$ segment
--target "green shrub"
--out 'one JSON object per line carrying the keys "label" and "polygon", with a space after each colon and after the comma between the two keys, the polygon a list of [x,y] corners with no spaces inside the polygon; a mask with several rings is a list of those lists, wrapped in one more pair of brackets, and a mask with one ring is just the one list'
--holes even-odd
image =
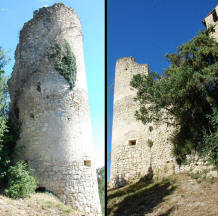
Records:
{"label": "green shrub", "polygon": [[198,171],[194,173],[189,173],[189,175],[192,179],[196,179],[196,180],[201,178],[202,177],[202,173]]}
{"label": "green shrub", "polygon": [[19,111],[17,107],[15,110],[14,117],[12,113],[9,113],[9,104],[7,80],[5,73],[4,67],[10,59],[6,57],[4,51],[0,46],[0,184],[2,188],[6,188],[5,190],[5,194],[13,198],[21,198],[25,196],[30,193],[34,192],[36,188],[36,181],[34,177],[30,176],[30,172],[27,169],[27,165],[21,161],[14,165],[13,164],[12,156],[15,154],[16,142],[19,137],[20,132]]}
{"label": "green shrub", "polygon": [[208,158],[209,163],[215,165],[218,169],[218,111],[216,106],[214,104],[214,107],[212,107],[212,112],[210,115],[206,115],[206,117],[208,121],[210,124],[209,132],[208,133],[206,127],[203,128],[203,140],[201,144],[198,148],[199,148],[200,155],[205,157]]}
{"label": "green shrub", "polygon": [[72,51],[68,42],[66,41],[65,40],[65,45],[64,47],[58,44],[55,44],[53,48],[53,53],[49,55],[49,58],[53,61],[55,69],[67,80],[70,86],[70,89],[73,89],[74,85],[75,86],[77,70],[76,63],[76,59]]}
{"label": "green shrub", "polygon": [[37,183],[34,177],[29,174],[33,171],[31,170],[28,171],[27,165],[24,161],[20,161],[15,164],[15,165],[10,167],[8,171],[8,175],[9,179],[8,183],[8,187],[9,188],[5,189],[5,194],[10,197],[14,199],[23,198],[27,196],[27,195],[35,192],[37,185]]}
{"label": "green shrub", "polygon": [[150,149],[153,145],[153,141],[149,139],[148,138],[147,143],[147,144]]}
{"label": "green shrub", "polygon": [[10,146],[5,142],[9,137],[5,135],[8,134],[9,129],[7,124],[8,122],[8,117],[7,113],[8,107],[8,99],[7,92],[8,94],[7,83],[7,79],[5,73],[6,75],[4,68],[7,63],[9,60],[5,55],[5,54],[4,50],[0,47],[0,182],[1,186],[5,186],[7,171],[11,163],[10,155],[9,154],[11,149],[9,148]]}

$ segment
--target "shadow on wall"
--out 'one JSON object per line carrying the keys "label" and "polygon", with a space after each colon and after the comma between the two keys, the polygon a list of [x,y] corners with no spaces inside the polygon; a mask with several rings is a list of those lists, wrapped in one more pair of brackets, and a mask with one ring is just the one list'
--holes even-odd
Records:
{"label": "shadow on wall", "polygon": [[[164,197],[170,194],[174,191],[176,187],[168,180],[164,180],[158,183],[154,183],[152,178],[154,174],[150,166],[150,173],[142,178],[137,182],[128,186],[117,189],[110,191],[107,197],[108,202],[107,209],[107,216],[118,216],[122,215],[123,216],[144,215],[152,212],[155,207],[164,200]],[[160,215],[165,216],[169,215],[175,209],[172,207],[162,214]]]}
{"label": "shadow on wall", "polygon": [[[114,186],[115,184],[115,188],[119,188],[124,186],[131,182],[129,182],[125,179],[124,175],[120,175],[122,176],[116,176],[115,182]],[[140,181],[145,180],[147,181],[152,179],[154,174],[153,173],[152,165],[150,162],[150,165],[148,169],[147,175],[143,176],[145,177],[140,178],[139,182]]]}
{"label": "shadow on wall", "polygon": [[169,208],[165,213],[158,215],[161,216],[167,216],[171,215],[171,214],[175,209],[175,207],[173,207]]}
{"label": "shadow on wall", "polygon": [[[118,189],[118,191],[107,196],[108,201],[109,200],[112,199],[116,197],[117,198],[126,194],[134,192],[139,189],[143,186],[143,187],[148,185],[152,183],[152,179],[151,174],[147,174],[149,175],[145,175],[144,177],[140,178],[140,180],[135,183],[128,186],[122,188]],[[113,190],[108,190],[110,191],[114,190],[112,189]]]}

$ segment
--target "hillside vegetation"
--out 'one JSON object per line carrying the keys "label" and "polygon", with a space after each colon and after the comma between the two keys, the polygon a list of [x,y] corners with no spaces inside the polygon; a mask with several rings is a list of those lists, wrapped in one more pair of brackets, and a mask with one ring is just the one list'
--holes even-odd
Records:
{"label": "hillside vegetation", "polygon": [[107,216],[141,216],[145,215],[150,216],[186,216],[190,215],[195,216],[214,216],[218,215],[218,178],[207,177],[202,174],[178,174],[162,180],[157,181],[153,180],[146,180],[144,177],[137,182],[117,189],[108,190],[107,199],[108,197],[107,210]]}
{"label": "hillside vegetation", "polygon": [[35,193],[37,194],[33,194],[28,197],[24,199],[20,199],[14,200],[4,196],[0,196],[0,216],[73,216],[81,216],[82,214],[74,210],[69,206],[65,205],[61,202],[54,196],[52,194],[46,193]]}

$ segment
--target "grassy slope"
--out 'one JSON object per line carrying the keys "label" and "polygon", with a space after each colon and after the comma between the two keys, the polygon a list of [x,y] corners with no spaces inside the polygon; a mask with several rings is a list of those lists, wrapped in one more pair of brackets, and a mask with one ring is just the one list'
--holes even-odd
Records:
{"label": "grassy slope", "polygon": [[0,216],[73,216],[78,216],[82,215],[75,211],[69,206],[65,205],[52,195],[48,193],[37,193],[35,194],[30,196],[30,197],[23,199],[13,200],[8,198],[4,196],[0,196]]}
{"label": "grassy slope", "polygon": [[200,176],[193,176],[191,177],[186,174],[181,174],[179,175],[175,175],[161,181],[147,181],[142,179],[138,182],[115,190],[109,190],[107,195],[108,199],[107,208],[108,216],[141,216],[145,215],[154,216],[167,216],[171,215],[182,216],[218,216],[218,178],[205,179]]}

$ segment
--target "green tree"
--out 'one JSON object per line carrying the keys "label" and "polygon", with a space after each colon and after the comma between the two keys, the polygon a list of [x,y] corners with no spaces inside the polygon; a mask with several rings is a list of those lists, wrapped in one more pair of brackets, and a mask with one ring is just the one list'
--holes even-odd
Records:
{"label": "green tree", "polygon": [[33,171],[32,170],[28,170],[27,164],[23,161],[18,161],[14,166],[10,166],[9,170],[8,171],[9,178],[8,187],[5,191],[5,194],[10,197],[14,199],[21,198],[23,198],[30,194],[34,193],[37,187],[37,183],[34,177],[29,174]]}
{"label": "green tree", "polygon": [[0,46],[0,185],[5,188],[5,194],[13,198],[22,198],[29,194],[34,192],[37,185],[36,181],[33,176],[30,175],[31,170],[28,170],[27,164],[19,160],[15,165],[12,159],[12,157],[15,152],[15,148],[16,141],[19,136],[19,131],[14,129],[11,125],[12,125],[12,120],[10,120],[10,116],[8,108],[8,104],[9,100],[8,95],[7,80],[5,74],[4,66],[9,60],[5,55],[4,51]]}
{"label": "green tree", "polygon": [[101,205],[102,216],[103,214],[104,216],[105,206],[105,167],[103,167],[98,169],[97,170],[97,174],[98,186],[99,194]]}
{"label": "green tree", "polygon": [[0,46],[0,182],[2,185],[5,181],[5,179],[7,172],[7,171],[11,163],[11,161],[9,155],[9,150],[5,144],[5,135],[8,131],[7,122],[7,109],[8,105],[7,98],[7,88],[5,72],[4,67],[6,64],[8,60],[3,49]]}
{"label": "green tree", "polygon": [[[166,55],[170,63],[169,68],[163,71],[162,75],[149,71],[149,75],[135,75],[129,84],[137,90],[137,95],[135,99],[139,104],[140,108],[135,112],[136,119],[141,121],[145,124],[154,121],[164,121],[169,124],[180,125],[173,135],[171,139],[174,145],[173,152],[177,159],[177,163],[185,162],[187,154],[190,154],[194,151],[205,157],[213,164],[218,166],[218,114],[217,110],[218,100],[218,86],[217,82],[218,74],[218,43],[211,37],[209,37],[210,32],[214,30],[214,27],[210,27],[208,30],[202,31],[194,38],[178,48],[176,53]],[[167,116],[173,116],[175,120],[173,123]],[[167,114],[163,116],[163,112]]]}

